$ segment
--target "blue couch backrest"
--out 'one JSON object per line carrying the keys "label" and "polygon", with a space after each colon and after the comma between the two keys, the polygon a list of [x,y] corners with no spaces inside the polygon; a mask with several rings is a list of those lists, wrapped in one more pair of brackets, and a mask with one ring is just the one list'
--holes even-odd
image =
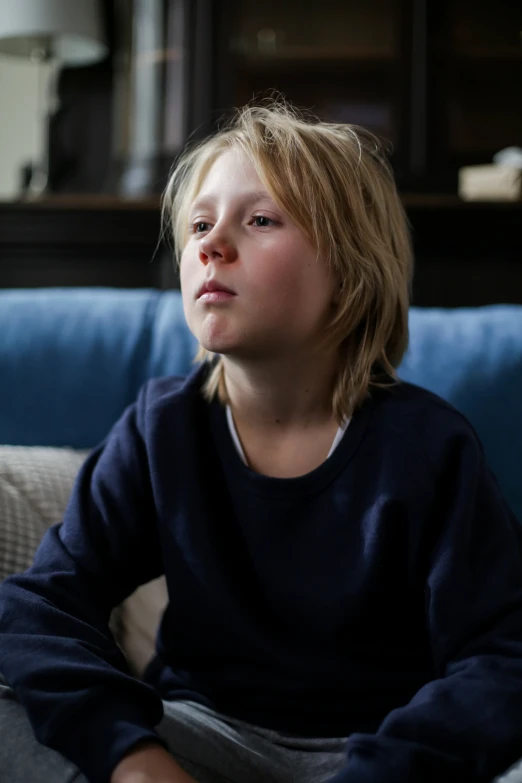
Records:
{"label": "blue couch backrest", "polygon": [[[0,290],[0,443],[88,448],[102,440],[126,406],[134,400],[141,384],[151,377],[189,372],[197,345],[185,323],[179,291],[83,289]],[[471,421],[485,446],[488,458],[512,507],[522,519],[522,306],[494,306],[481,308],[448,310],[411,308],[410,315],[410,346],[400,369],[399,377],[433,390],[461,410]]]}

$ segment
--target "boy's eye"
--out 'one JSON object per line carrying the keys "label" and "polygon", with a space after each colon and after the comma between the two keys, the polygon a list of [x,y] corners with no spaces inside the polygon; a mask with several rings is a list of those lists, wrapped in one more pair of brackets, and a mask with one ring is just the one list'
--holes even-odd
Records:
{"label": "boy's eye", "polygon": [[275,221],[265,216],[256,216],[253,220],[254,225],[258,227],[267,227],[270,225],[275,225]]}

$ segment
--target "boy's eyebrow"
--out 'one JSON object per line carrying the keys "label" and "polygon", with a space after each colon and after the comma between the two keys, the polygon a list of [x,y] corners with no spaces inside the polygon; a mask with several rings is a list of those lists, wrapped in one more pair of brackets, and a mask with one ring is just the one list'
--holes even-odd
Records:
{"label": "boy's eyebrow", "polygon": [[[273,202],[273,199],[267,191],[264,190],[247,193],[243,198],[240,198],[241,206],[248,206],[259,201],[268,199]],[[217,198],[212,196],[202,196],[195,199],[190,208],[192,212],[193,210],[204,208],[216,206],[215,205]]]}

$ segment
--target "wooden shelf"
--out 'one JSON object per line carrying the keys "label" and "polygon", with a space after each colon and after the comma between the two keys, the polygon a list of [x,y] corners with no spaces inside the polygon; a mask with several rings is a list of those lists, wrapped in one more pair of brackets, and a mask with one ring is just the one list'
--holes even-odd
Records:
{"label": "wooden shelf", "polygon": [[447,57],[453,61],[461,61],[478,62],[482,61],[489,62],[493,61],[504,62],[522,62],[522,49],[515,47],[495,47],[467,46],[461,48],[457,46],[449,48],[446,46],[440,45],[436,47],[439,57]]}
{"label": "wooden shelf", "polygon": [[46,209],[55,210],[146,210],[158,210],[160,206],[160,196],[154,196],[132,199],[109,194],[51,194],[36,198],[24,198],[12,201],[6,201],[0,202],[0,209],[18,209],[22,208],[40,210]]}
{"label": "wooden shelf", "polygon": [[518,211],[522,212],[522,200],[514,201],[501,201],[497,200],[485,201],[470,201],[462,199],[457,195],[432,193],[418,193],[402,192],[400,196],[406,208],[412,207],[418,209],[441,209],[439,208],[458,210],[475,211],[480,212],[485,210],[514,211]]}
{"label": "wooden shelf", "polygon": [[253,47],[249,49],[239,47],[236,52],[248,60],[280,60],[285,63],[289,60],[391,60],[394,56],[393,50],[362,48],[339,49],[331,46],[281,46],[278,50],[263,52]]}
{"label": "wooden shelf", "polygon": [[238,60],[247,63],[275,63],[286,64],[290,63],[325,62],[341,63],[345,64],[370,62],[371,63],[388,63],[395,60],[397,55],[393,53],[380,50],[364,49],[355,50],[335,49],[328,47],[304,47],[281,48],[276,51],[263,53],[253,49],[246,52],[242,51],[237,53]]}
{"label": "wooden shelf", "polygon": [[155,198],[134,201],[105,196],[64,196],[48,197],[36,200],[0,203],[0,288],[63,286],[102,286],[135,288],[148,287],[166,288],[176,284],[177,277],[168,238],[162,241],[159,200]]}
{"label": "wooden shelf", "polygon": [[[54,286],[103,286],[133,288],[172,288],[180,285],[168,236],[160,242],[161,224],[158,198],[143,199],[139,202],[106,196],[77,196],[48,197],[37,201],[0,203],[0,288],[32,288]],[[449,194],[403,192],[402,198],[412,230],[416,262],[414,285],[414,303],[423,306],[476,306],[501,302],[522,303],[522,235],[520,231],[522,202],[467,202]]]}
{"label": "wooden shelf", "polygon": [[[136,210],[144,212],[159,212],[160,206],[160,196],[155,196],[139,199],[130,199],[122,198],[116,195],[106,195],[65,194],[61,195],[52,195],[32,200],[0,201],[0,212],[10,212],[55,210],[74,211],[132,212]],[[399,194],[406,207],[433,209],[439,207],[472,210],[495,209],[522,210],[522,200],[514,201],[471,201],[463,200],[457,194],[412,192],[403,191]]]}

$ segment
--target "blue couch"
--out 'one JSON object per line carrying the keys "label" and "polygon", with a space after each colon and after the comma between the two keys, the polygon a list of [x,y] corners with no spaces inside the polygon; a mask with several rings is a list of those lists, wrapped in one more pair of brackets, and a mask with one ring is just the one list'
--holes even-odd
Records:
{"label": "blue couch", "polygon": [[[88,449],[102,440],[125,407],[134,400],[141,384],[150,377],[186,373],[191,369],[196,344],[185,323],[179,292],[116,289],[89,289],[0,290],[0,444]],[[398,373],[401,378],[429,388],[451,402],[469,418],[483,442],[490,463],[513,510],[522,519],[522,306],[499,306],[452,310],[410,309],[410,346]],[[64,449],[64,459],[44,457],[39,453],[29,458],[25,453],[43,450],[4,448],[10,494],[14,487],[11,463],[23,474],[19,497],[6,497],[4,520],[0,512],[0,561],[3,547],[12,546],[13,552],[4,552],[6,574],[27,566],[44,527],[58,520],[83,454]],[[152,653],[157,623],[167,596],[161,581],[141,587],[125,604],[113,629],[137,675]],[[522,783],[521,762],[495,783]]]}
{"label": "blue couch", "polygon": [[[197,344],[185,324],[179,291],[88,289],[0,290],[0,444],[66,446],[78,449],[91,448],[103,438],[126,405],[133,401],[141,384],[149,377],[189,372]],[[522,306],[499,305],[474,309],[410,309],[410,347],[399,371],[400,377],[436,392],[460,409],[471,421],[484,444],[488,459],[512,508],[522,520]]]}

